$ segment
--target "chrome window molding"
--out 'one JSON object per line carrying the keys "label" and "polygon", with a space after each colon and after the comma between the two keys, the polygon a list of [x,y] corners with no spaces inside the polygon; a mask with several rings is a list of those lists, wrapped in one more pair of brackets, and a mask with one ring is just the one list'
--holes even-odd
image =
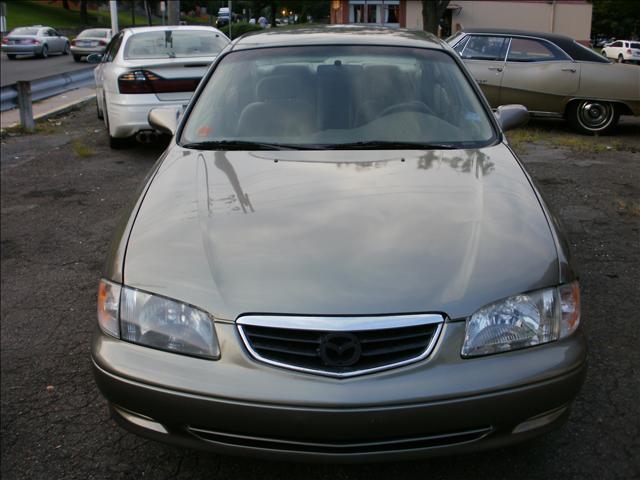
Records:
{"label": "chrome window molding", "polygon": [[[490,33],[484,32],[480,33],[470,32],[463,35],[460,38],[456,43],[450,46],[453,48],[464,38],[474,36],[508,37],[509,41],[509,45],[508,49],[510,51],[511,41],[514,38],[522,38],[540,41],[551,45],[556,48],[564,54],[566,58],[564,59],[557,59],[540,61],[534,63],[539,63],[555,61],[569,61],[575,63],[577,62],[562,48],[554,43],[546,39],[538,37],[526,35],[516,35],[500,33]],[[505,63],[507,60],[508,50],[506,55],[505,56]],[[522,63],[520,62],[512,62],[515,63]]]}
{"label": "chrome window molding", "polygon": [[[445,320],[444,316],[437,314],[418,314],[414,315],[401,315],[356,317],[342,316],[334,317],[259,315],[248,315],[239,317],[236,322],[243,344],[254,359],[270,365],[306,373],[337,378],[345,378],[363,375],[399,367],[420,361],[428,357],[434,349],[440,337]],[[353,332],[369,330],[379,330],[423,325],[438,324],[426,348],[420,355],[397,362],[366,369],[340,373],[302,367],[272,360],[264,357],[254,350],[243,329],[243,325],[302,330],[339,331],[346,331]]]}

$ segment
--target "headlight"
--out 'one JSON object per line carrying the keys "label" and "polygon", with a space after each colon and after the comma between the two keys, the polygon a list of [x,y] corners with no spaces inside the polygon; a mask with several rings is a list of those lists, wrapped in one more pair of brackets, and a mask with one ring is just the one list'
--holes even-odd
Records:
{"label": "headlight", "polygon": [[[99,322],[102,330],[111,335],[133,343],[172,352],[214,359],[219,358],[220,352],[212,318],[207,313],[186,304],[162,297],[102,280],[100,284],[99,307]],[[109,307],[101,307],[102,296],[111,300],[103,303]]]}
{"label": "headlight", "polygon": [[566,337],[576,330],[580,322],[579,288],[578,281],[570,284],[515,296],[484,307],[475,313],[467,320],[465,338],[461,353],[463,357],[478,356],[524,348],[545,343]]}

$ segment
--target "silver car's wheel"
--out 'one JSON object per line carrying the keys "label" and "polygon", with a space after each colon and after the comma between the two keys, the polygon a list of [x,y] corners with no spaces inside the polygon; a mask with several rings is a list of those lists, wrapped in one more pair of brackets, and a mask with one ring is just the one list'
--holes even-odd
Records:
{"label": "silver car's wheel", "polygon": [[41,58],[47,58],[48,56],[48,47],[45,43],[42,48],[41,55],[40,53]]}
{"label": "silver car's wheel", "polygon": [[62,53],[64,55],[68,55],[70,52],[70,47],[69,43],[65,43],[65,45],[64,49]]}
{"label": "silver car's wheel", "polygon": [[595,100],[582,100],[572,104],[569,110],[569,120],[577,129],[585,133],[603,133],[611,129],[616,125],[619,115],[614,105],[610,102]]}

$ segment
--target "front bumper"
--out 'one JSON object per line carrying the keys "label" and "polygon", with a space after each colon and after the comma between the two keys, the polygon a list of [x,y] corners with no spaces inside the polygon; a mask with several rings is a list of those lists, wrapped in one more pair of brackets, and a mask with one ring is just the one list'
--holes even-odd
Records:
{"label": "front bumper", "polygon": [[428,359],[409,366],[349,379],[337,379],[294,372],[261,364],[251,359],[242,348],[235,326],[216,324],[224,356],[217,362],[161,352],[127,343],[96,333],[92,349],[96,382],[111,406],[114,417],[126,427],[138,433],[161,441],[228,454],[246,454],[273,459],[339,461],[393,460],[472,451],[519,442],[558,426],[567,418],[571,402],[579,390],[585,374],[586,345],[581,331],[562,341],[521,351],[466,360],[461,360],[459,339],[464,330],[464,322],[446,323],[437,348]]}

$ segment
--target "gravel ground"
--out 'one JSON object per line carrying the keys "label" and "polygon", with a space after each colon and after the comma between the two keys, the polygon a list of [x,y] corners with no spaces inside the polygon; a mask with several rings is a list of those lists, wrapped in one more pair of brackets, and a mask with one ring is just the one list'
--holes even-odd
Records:
{"label": "gravel ground", "polygon": [[115,153],[108,148],[102,125],[96,120],[93,105],[41,126],[38,135],[3,136],[0,166],[2,194],[1,207],[1,473],[3,478],[104,478],[112,479],[163,478],[274,479],[283,477],[313,479],[431,478],[624,479],[640,478],[640,357],[637,315],[640,292],[640,121],[626,121],[616,136],[595,139],[568,134],[562,125],[540,124],[526,131],[516,146],[551,206],[565,222],[582,277],[584,327],[590,340],[590,369],[567,425],[556,432],[515,447],[479,454],[434,459],[420,462],[340,466],[273,463],[249,459],[217,456],[171,447],[134,436],[115,426],[94,384],[90,369],[89,342],[95,323],[96,288],[106,248],[119,213],[163,149],[163,145],[141,146]]}

